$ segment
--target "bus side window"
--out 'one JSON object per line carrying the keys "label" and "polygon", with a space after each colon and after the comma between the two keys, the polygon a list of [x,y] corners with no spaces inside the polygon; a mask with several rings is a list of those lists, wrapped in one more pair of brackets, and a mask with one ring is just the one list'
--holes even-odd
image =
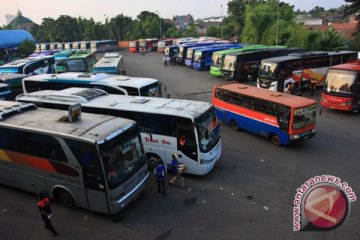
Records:
{"label": "bus side window", "polygon": [[336,65],[341,64],[341,57],[339,56],[335,56],[331,57],[331,66],[332,66]]}
{"label": "bus side window", "polygon": [[280,105],[278,113],[278,120],[280,128],[281,129],[287,131],[288,131],[289,127],[290,119],[290,109],[285,108],[287,107],[281,107]]}

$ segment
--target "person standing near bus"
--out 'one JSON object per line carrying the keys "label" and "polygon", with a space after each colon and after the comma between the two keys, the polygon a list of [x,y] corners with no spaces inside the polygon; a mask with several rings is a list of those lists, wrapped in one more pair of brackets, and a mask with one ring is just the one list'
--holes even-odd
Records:
{"label": "person standing near bus", "polygon": [[316,79],[315,78],[311,78],[310,82],[310,86],[311,96],[314,96],[314,94],[316,90]]}
{"label": "person standing near bus", "polygon": [[158,189],[158,193],[163,194],[164,197],[166,194],[165,184],[166,174],[166,170],[163,161],[160,161],[160,162],[155,169],[155,172],[157,181]]}
{"label": "person standing near bus", "polygon": [[171,169],[171,174],[173,175],[172,179],[168,182],[172,185],[174,185],[176,180],[178,180],[181,182],[179,183],[180,187],[185,187],[184,178],[181,176],[184,171],[185,173],[186,167],[186,166],[182,164],[181,165],[177,159],[180,157],[175,153],[172,154]]}
{"label": "person standing near bus", "polygon": [[38,208],[41,213],[41,217],[45,224],[45,228],[52,232],[53,236],[58,236],[58,234],[54,227],[53,226],[51,220],[52,215],[52,211],[50,205],[50,200],[47,193],[46,192],[42,192],[38,194],[39,200],[37,206]]}

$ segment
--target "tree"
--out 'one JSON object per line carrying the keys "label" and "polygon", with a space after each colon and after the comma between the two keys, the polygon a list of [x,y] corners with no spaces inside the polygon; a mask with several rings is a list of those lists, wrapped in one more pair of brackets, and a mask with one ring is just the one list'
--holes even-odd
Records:
{"label": "tree", "polygon": [[26,39],[27,40],[22,41],[19,46],[18,48],[18,52],[20,56],[25,57],[31,54],[35,51],[36,47],[34,43]]}
{"label": "tree", "polygon": [[321,38],[319,46],[321,50],[331,51],[336,50],[343,50],[348,48],[350,41],[344,36],[331,27],[324,33],[323,34],[322,38]]}
{"label": "tree", "polygon": [[210,26],[207,30],[207,36],[216,37],[220,38],[222,34],[221,33],[221,25],[220,27],[218,26]]}
{"label": "tree", "polygon": [[114,36],[114,39],[120,40],[124,40],[129,38],[128,37],[132,28],[133,22],[131,18],[123,15],[124,14],[120,14],[110,20],[110,22],[111,30]]}
{"label": "tree", "polygon": [[199,35],[196,29],[196,26],[194,25],[190,25],[188,29],[185,31],[183,35],[185,36],[183,37],[199,37]]}
{"label": "tree", "polygon": [[165,35],[166,38],[178,38],[182,36],[182,34],[174,27],[169,28],[166,32]]}
{"label": "tree", "polygon": [[43,42],[54,42],[55,40],[57,30],[55,26],[56,26],[56,21],[52,18],[44,18],[42,19],[42,23],[40,26],[36,36],[34,36],[38,41]]}
{"label": "tree", "polygon": [[360,34],[360,13],[359,15],[360,9],[360,1],[358,0],[345,0],[346,3],[348,3],[348,5],[345,5],[344,14],[347,16],[355,14],[357,14],[356,18],[358,21],[356,29],[356,32],[353,34],[356,35]]}
{"label": "tree", "polygon": [[71,17],[67,15],[61,15],[55,22],[55,28],[57,29],[55,33],[54,32],[55,37],[55,41],[64,42],[69,42],[76,41],[76,36],[79,36],[80,34],[76,18]]}

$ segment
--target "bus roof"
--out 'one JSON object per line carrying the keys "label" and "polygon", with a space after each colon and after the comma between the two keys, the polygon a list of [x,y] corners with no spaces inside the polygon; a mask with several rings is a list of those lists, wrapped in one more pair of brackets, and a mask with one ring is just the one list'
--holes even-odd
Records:
{"label": "bus roof", "polygon": [[90,52],[82,50],[78,50],[75,54],[69,57],[70,60],[74,60],[87,58],[87,57],[92,55],[96,53],[94,52]]}
{"label": "bus roof", "polygon": [[76,82],[87,82],[91,84],[105,84],[117,86],[131,87],[135,87],[140,88],[146,86],[150,84],[160,82],[156,79],[150,78],[135,77],[131,77],[120,75],[111,75],[103,73],[95,73],[87,74],[89,73],[69,72],[58,74],[48,74],[36,75],[25,78],[24,80],[47,81],[58,81],[65,82],[63,81]]}
{"label": "bus roof", "polygon": [[0,101],[0,126],[5,126],[29,129],[36,131],[44,131],[64,135],[82,138],[92,142],[97,141],[101,141],[105,139],[115,131],[124,127],[128,127],[134,124],[132,120],[105,115],[92,114],[88,113],[81,113],[81,118],[72,122],[67,121],[68,112],[60,110],[37,108],[31,103],[24,103],[5,101]]}
{"label": "bus roof", "polygon": [[232,49],[228,49],[214,52],[213,54],[223,55],[232,54],[240,54],[244,52],[260,50],[264,49],[270,49],[274,48],[276,49],[287,48],[284,46],[275,46],[257,45],[252,45],[248,46],[245,46],[241,48]]}
{"label": "bus roof", "polygon": [[27,77],[27,75],[15,73],[0,73],[0,81],[4,81],[16,79],[21,79]]}
{"label": "bus roof", "polygon": [[214,86],[217,88],[223,89],[253,97],[261,99],[296,108],[316,104],[316,101],[308,98],[282,93],[271,91],[267,89],[258,88],[253,86],[246,85],[237,83],[227,83],[223,84],[219,84]]}
{"label": "bus roof", "polygon": [[69,57],[74,54],[75,51],[73,50],[64,50],[60,52],[54,54],[55,59],[64,59]]}
{"label": "bus roof", "polygon": [[267,62],[278,63],[286,61],[301,59],[311,58],[314,57],[333,56],[339,55],[342,54],[357,54],[357,52],[353,51],[334,51],[330,52],[322,51],[311,51],[313,52],[296,53],[292,53],[288,55],[284,56],[270,58],[264,59],[263,58],[262,62]]}
{"label": "bus roof", "polygon": [[350,62],[343,64],[337,65],[330,67],[332,69],[347,70],[360,72],[360,60],[355,60],[357,61]]}
{"label": "bus roof", "polygon": [[[112,109],[118,109],[126,111],[135,111],[145,113],[155,113],[189,118],[194,119],[207,110],[212,106],[210,103],[197,101],[175,99],[146,97],[106,94],[106,95],[95,93],[98,89],[70,88],[58,91],[48,90],[34,92],[18,96],[17,101],[46,102],[63,104],[65,103],[71,105],[71,104],[80,103],[84,106]],[[92,94],[92,96],[84,97],[84,92],[89,95]],[[73,96],[82,96],[77,99]],[[87,97],[90,100],[86,100]]]}
{"label": "bus roof", "polygon": [[112,67],[117,67],[117,66],[119,62],[123,57],[122,55],[116,52],[112,53],[105,53],[104,57],[99,60],[94,66],[93,68],[97,68]]}
{"label": "bus roof", "polygon": [[30,57],[22,59],[17,60],[0,66],[0,69],[4,68],[8,68],[21,67],[31,62],[35,62],[41,60],[54,58],[53,57],[52,55],[47,56],[41,55],[43,56],[34,57]]}

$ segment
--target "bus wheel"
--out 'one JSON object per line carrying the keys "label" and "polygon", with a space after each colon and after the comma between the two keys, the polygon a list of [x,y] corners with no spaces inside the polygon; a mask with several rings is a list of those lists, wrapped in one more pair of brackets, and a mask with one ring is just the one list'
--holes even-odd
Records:
{"label": "bus wheel", "polygon": [[158,156],[154,155],[149,155],[148,158],[148,166],[150,171],[153,171],[158,164],[159,164],[160,160],[160,158]]}
{"label": "bus wheel", "polygon": [[65,190],[61,189],[57,189],[59,190],[56,190],[55,195],[56,199],[63,205],[66,207],[70,208],[74,208],[75,206],[75,202],[73,198],[69,192]]}
{"label": "bus wheel", "polygon": [[231,120],[230,122],[230,126],[233,130],[238,131],[239,129],[239,127],[236,121],[235,120]]}
{"label": "bus wheel", "polygon": [[276,145],[280,145],[280,137],[279,136],[275,134],[271,134],[270,139],[272,143]]}

